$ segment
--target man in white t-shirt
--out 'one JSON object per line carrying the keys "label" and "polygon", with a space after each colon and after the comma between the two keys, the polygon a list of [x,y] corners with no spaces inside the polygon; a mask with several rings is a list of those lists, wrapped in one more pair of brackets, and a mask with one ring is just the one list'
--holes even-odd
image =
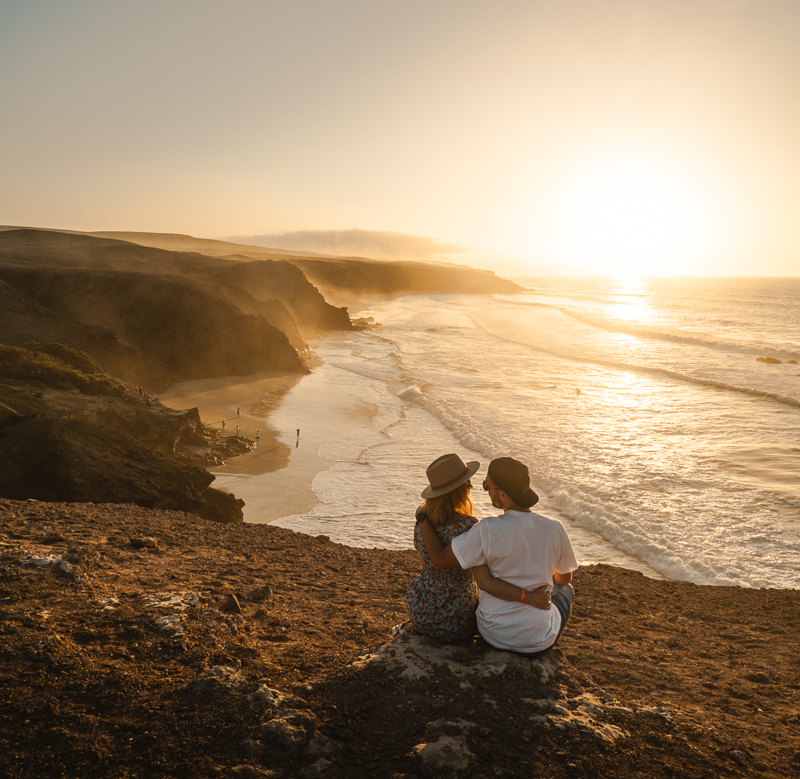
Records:
{"label": "man in white t-shirt", "polygon": [[[518,600],[503,600],[482,589],[476,615],[480,633],[487,642],[498,648],[526,654],[535,654],[551,649],[568,621],[574,594],[571,584],[572,574],[578,567],[567,533],[560,522],[532,512],[531,508],[538,500],[538,495],[531,489],[528,467],[513,458],[503,457],[492,461],[483,485],[495,508],[504,510],[502,515],[483,519],[469,531],[454,538],[449,546],[443,547],[429,521],[421,520],[420,527],[427,549],[435,568],[460,567],[470,569],[487,564],[492,576],[518,588]],[[550,592],[554,608],[531,607],[535,600],[533,591],[542,588]]]}

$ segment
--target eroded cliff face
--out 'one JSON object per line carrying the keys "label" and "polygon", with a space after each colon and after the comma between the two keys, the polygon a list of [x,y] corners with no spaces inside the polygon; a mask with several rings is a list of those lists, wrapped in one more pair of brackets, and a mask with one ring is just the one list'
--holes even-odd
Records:
{"label": "eroded cliff face", "polygon": [[301,269],[291,262],[270,260],[240,262],[215,277],[221,282],[233,284],[244,290],[261,302],[280,301],[291,314],[300,330],[309,333],[339,329],[351,329],[352,327],[346,308],[330,306],[321,293],[306,277]]}
{"label": "eroded cliff face", "polygon": [[[218,522],[243,522],[242,501],[211,487],[214,477],[202,467],[220,440],[202,425],[197,409],[174,410],[135,396],[98,396],[11,380],[0,382],[0,497],[27,500],[127,504],[184,511]],[[241,442],[243,452],[248,443]]]}
{"label": "eroded cliff face", "polygon": [[22,418],[0,429],[0,494],[11,499],[33,499],[45,501],[100,503],[128,503],[146,507],[188,511],[209,519],[224,521],[243,521],[241,509],[243,503],[232,496],[208,488],[215,477],[201,468],[183,466],[152,451],[129,437],[75,420],[43,416]]}
{"label": "eroded cliff face", "polygon": [[496,276],[493,272],[460,266],[450,266],[413,262],[385,262],[359,258],[333,259],[316,259],[306,258],[290,260],[305,273],[303,274],[331,300],[351,300],[359,296],[390,297],[407,294],[462,293],[488,294],[521,291],[522,287],[513,282]]}
{"label": "eroded cliff face", "polygon": [[46,311],[40,316],[28,315],[24,332],[12,324],[0,337],[3,342],[19,345],[27,340],[48,341],[56,340],[90,355],[108,372],[134,384],[144,384],[158,391],[179,381],[229,375],[244,375],[263,370],[305,371],[304,363],[286,335],[259,314],[247,314],[203,280],[120,271],[105,271],[78,268],[24,267],[0,266],[0,279]]}
{"label": "eroded cliff face", "polygon": [[29,229],[0,229],[0,342],[18,346],[30,341],[62,343],[92,356],[108,373],[158,391],[180,381],[274,370],[303,372],[309,352],[305,338],[325,331],[353,328],[346,308],[332,305],[330,301],[347,302],[361,297],[453,292],[488,293],[517,291],[521,287],[492,273],[466,267],[287,254],[270,258],[271,251],[182,236],[147,234],[120,234],[148,245],[103,235]]}
{"label": "eroded cliff face", "polygon": [[[306,372],[304,357],[309,350],[290,309],[284,304],[281,280],[274,281],[270,298],[258,300],[244,288],[216,277],[241,263],[184,252],[174,252],[89,236],[30,230],[0,231],[0,342],[21,346],[28,341],[59,342],[89,354],[110,374],[157,391],[182,380],[246,374],[264,370]],[[307,281],[305,290],[297,280],[286,297],[296,310],[303,310],[303,296],[312,301],[304,306],[324,328],[326,311],[343,312],[330,306]],[[338,326],[349,326],[346,311]]]}

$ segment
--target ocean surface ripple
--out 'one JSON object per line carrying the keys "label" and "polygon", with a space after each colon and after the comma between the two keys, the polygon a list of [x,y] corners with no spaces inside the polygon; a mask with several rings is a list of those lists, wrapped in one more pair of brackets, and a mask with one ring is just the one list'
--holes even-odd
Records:
{"label": "ocean surface ripple", "polygon": [[[445,295],[408,297],[377,304],[357,313],[382,323],[379,328],[320,340],[315,347],[325,364],[327,386],[377,410],[369,420],[326,442],[318,453],[332,464],[313,481],[319,504],[307,515],[286,517],[278,523],[356,546],[411,547],[410,518],[418,502],[426,464],[447,450],[483,461],[509,454],[528,463],[542,512],[557,517],[567,526],[582,562],[601,561],[637,568],[651,574],[705,584],[800,588],[800,366],[789,362],[800,356],[800,279],[695,279],[643,280],[525,279],[528,291],[511,296]],[[480,517],[493,512],[480,488],[473,492]],[[782,364],[758,362],[764,356],[778,357]]]}

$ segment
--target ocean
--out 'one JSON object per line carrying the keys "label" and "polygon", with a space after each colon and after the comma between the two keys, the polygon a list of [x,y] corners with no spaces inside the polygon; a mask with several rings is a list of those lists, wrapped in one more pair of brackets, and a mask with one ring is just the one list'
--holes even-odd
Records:
{"label": "ocean", "polygon": [[[527,290],[516,294],[406,296],[350,312],[379,322],[374,329],[322,338],[313,347],[323,363],[293,389],[270,419],[292,445],[302,418],[304,447],[323,463],[312,485],[318,505],[306,514],[278,518],[277,524],[358,547],[411,548],[414,511],[425,482],[424,468],[439,455],[452,451],[483,464],[473,482],[478,517],[495,513],[480,486],[490,458],[512,455],[527,464],[540,499],[537,510],[565,524],[581,563],[606,562],[640,570],[650,575],[714,585],[800,588],[800,302],[800,279],[631,279],[515,278]],[[246,521],[264,521],[246,513]],[[781,363],[758,361],[769,356]]]}

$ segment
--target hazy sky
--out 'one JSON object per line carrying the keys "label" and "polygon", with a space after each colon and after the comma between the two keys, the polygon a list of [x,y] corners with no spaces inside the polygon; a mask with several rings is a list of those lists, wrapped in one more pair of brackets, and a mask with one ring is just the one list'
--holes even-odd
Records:
{"label": "hazy sky", "polygon": [[507,255],[538,271],[800,275],[800,2],[793,0],[164,0],[0,0],[0,223],[43,227],[188,233],[199,237],[250,237],[293,248],[307,239],[314,249],[399,256],[429,254],[508,271]]}

